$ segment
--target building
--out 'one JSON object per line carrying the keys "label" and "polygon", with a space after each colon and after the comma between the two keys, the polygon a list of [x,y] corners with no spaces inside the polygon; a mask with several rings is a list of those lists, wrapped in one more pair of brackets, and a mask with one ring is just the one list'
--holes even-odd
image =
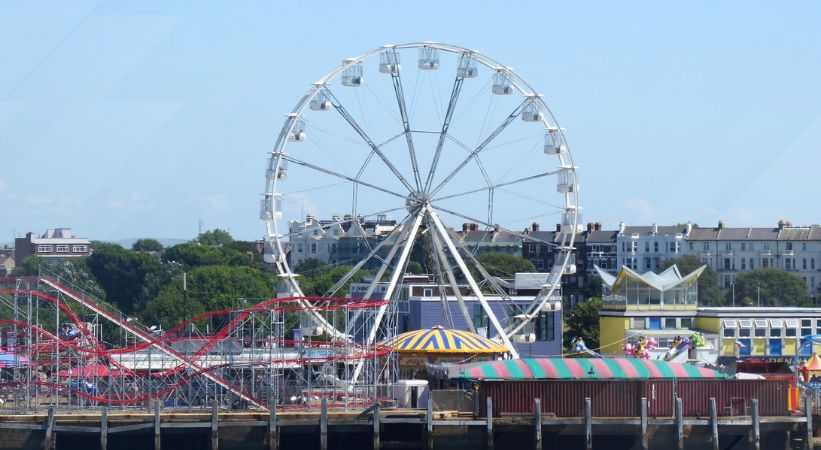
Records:
{"label": "building", "polygon": [[37,255],[51,262],[57,262],[71,258],[87,256],[91,254],[91,243],[89,239],[76,237],[70,228],[58,228],[50,229],[39,237],[35,237],[34,233],[28,232],[24,238],[15,238],[15,264],[20,265],[25,258],[32,255]]}
{"label": "building", "polygon": [[794,227],[789,221],[781,220],[776,228],[757,228],[753,227],[735,228],[726,227],[723,221],[719,221],[718,226],[714,228],[694,228],[688,237],[685,252],[696,256],[715,271],[718,277],[719,287],[726,290],[732,288],[736,276],[742,272],[758,268],[777,267],[802,277],[811,297],[816,297],[821,289],[821,226],[817,225],[802,227]]}
{"label": "building", "polygon": [[600,337],[602,354],[621,354],[623,344],[635,341],[641,336],[656,338],[659,351],[667,351],[669,344],[676,336],[688,335],[693,332],[697,308],[698,278],[707,266],[703,266],[683,278],[675,265],[658,274],[651,272],[639,273],[624,265],[615,276],[600,268],[595,268],[602,281],[602,307],[600,311]]}
{"label": "building", "polygon": [[[443,326],[450,329],[471,331],[466,318],[461,309],[456,294],[450,286],[442,286],[445,291],[440,291],[440,285],[426,276],[408,275],[401,286],[397,316],[397,334],[415,330]],[[514,346],[522,357],[557,355],[562,354],[562,300],[558,297],[549,301],[544,309],[534,321],[529,324],[517,339],[513,339]],[[533,274],[519,274],[509,286],[511,294],[508,299],[503,299],[499,296],[489,294],[485,297],[496,317],[504,324],[506,319],[525,308],[532,303],[540,286],[547,280],[545,274],[537,274],[538,282],[534,282]],[[467,285],[460,285],[458,288],[469,317],[477,333],[490,338],[496,335],[489,323],[488,317],[478,300],[472,293]],[[350,287],[350,295],[355,298],[362,297],[368,288],[369,283],[352,283]],[[380,283],[375,290],[374,298],[379,298],[386,289],[386,283]],[[440,292],[445,294],[444,302]]]}
{"label": "building", "polygon": [[16,266],[14,259],[12,255],[4,255],[0,254],[0,277],[9,276]]}
{"label": "building", "polygon": [[681,256],[685,243],[693,228],[692,224],[672,226],[659,226],[655,224],[648,226],[627,226],[621,221],[616,239],[618,257],[616,270],[627,267],[635,271],[658,271],[663,267],[666,260]]}
{"label": "building", "polygon": [[[291,221],[289,225],[290,257],[290,267],[297,267],[304,259],[313,258],[334,265],[353,265],[369,255],[372,249],[396,227],[396,221],[388,219],[386,215],[379,215],[376,220],[372,221],[365,220],[362,216],[355,218],[349,215],[343,217],[333,216],[331,220],[319,220],[309,213],[304,221]],[[373,261],[370,265],[364,267],[370,268],[379,261]]]}
{"label": "building", "polygon": [[490,230],[479,230],[477,224],[473,223],[465,223],[462,227],[462,231],[457,233],[463,246],[472,252],[477,256],[486,253],[502,253],[514,256],[520,256],[522,253],[522,239],[520,235],[503,230],[496,229]]}
{"label": "building", "polygon": [[[586,299],[586,294],[597,274],[593,266],[615,271],[618,259],[616,237],[618,232],[614,230],[601,230],[601,223],[588,223],[585,231],[576,233],[573,246],[574,250],[571,261],[576,270],[562,275],[562,292],[565,303],[569,308]],[[533,223],[530,229],[525,230],[526,237],[522,242],[522,257],[532,262],[538,272],[550,272],[559,253],[557,246],[559,224],[556,231],[540,231],[538,223]]]}

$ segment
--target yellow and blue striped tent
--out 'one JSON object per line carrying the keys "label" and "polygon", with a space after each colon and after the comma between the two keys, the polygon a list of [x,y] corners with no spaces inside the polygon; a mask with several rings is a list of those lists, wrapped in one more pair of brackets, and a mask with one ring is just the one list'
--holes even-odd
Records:
{"label": "yellow and blue striped tent", "polygon": [[445,329],[441,326],[435,326],[429,329],[416,330],[404,333],[391,340],[387,341],[382,345],[390,347],[395,351],[401,353],[450,353],[467,354],[490,353],[504,353],[509,351],[506,346],[476,334],[460,330]]}

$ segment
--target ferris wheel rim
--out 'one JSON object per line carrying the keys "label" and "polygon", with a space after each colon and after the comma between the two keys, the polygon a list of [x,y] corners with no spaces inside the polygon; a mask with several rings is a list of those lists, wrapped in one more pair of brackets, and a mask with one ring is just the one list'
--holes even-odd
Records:
{"label": "ferris wheel rim", "polygon": [[[300,117],[313,99],[348,68],[390,50],[410,49],[427,47],[455,54],[468,55],[476,62],[494,71],[504,71],[525,101],[537,104],[539,109],[549,117],[542,118],[541,122],[546,131],[557,132],[566,146],[567,167],[562,168],[572,174],[574,188],[571,195],[566,195],[566,199],[572,199],[572,206],[568,200],[565,211],[573,210],[571,227],[574,231],[568,234],[562,233],[560,246],[561,260],[559,278],[569,263],[578,225],[579,213],[578,182],[576,168],[564,132],[554,114],[542,97],[523,79],[514,70],[479,52],[468,48],[439,42],[412,42],[403,44],[381,46],[353,58],[348,58],[318,81],[311,84],[308,90],[288,115],[271,154],[272,169],[277,170],[285,159],[288,133],[292,130],[296,119]],[[509,331],[511,337],[531,320],[534,314],[538,314],[558,286],[555,282],[544,294],[541,302],[538,298],[527,308],[526,315],[529,319]],[[295,279],[296,274],[284,256],[281,261],[275,263],[281,276],[287,279],[294,290],[295,295],[304,296],[299,284]],[[278,220],[266,220],[267,232],[266,239],[274,241],[280,256],[285,254],[279,229]],[[264,195],[276,196],[279,179],[266,180],[266,190]],[[431,207],[441,211],[449,212],[430,203]],[[332,333],[339,333],[339,330],[327,330]],[[413,214],[404,219],[409,220]]]}

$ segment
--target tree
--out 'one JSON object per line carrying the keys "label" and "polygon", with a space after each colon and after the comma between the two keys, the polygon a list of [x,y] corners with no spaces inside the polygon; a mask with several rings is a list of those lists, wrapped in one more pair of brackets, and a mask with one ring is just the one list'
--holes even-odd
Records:
{"label": "tree", "polygon": [[[735,278],[734,287],[736,304],[743,306],[757,306],[759,297],[761,306],[811,306],[811,302],[803,279],[797,275],[790,273],[778,268],[761,268],[741,273]],[[732,301],[733,293],[731,289],[726,294],[728,301]]]}
{"label": "tree", "polygon": [[[165,286],[147,304],[144,315],[145,323],[160,324],[167,330],[183,322],[186,317],[190,318],[207,311],[219,311],[237,308],[246,308],[275,295],[274,279],[272,275],[251,267],[208,266],[194,269],[187,273],[187,291],[183,291],[182,275],[177,275]],[[228,316],[222,315],[214,318],[211,324],[213,330],[225,324]]]}
{"label": "tree", "polygon": [[31,255],[26,257],[21,261],[20,265],[16,266],[12,273],[15,276],[38,276],[40,273],[40,266],[48,268],[50,265],[48,261],[44,258],[36,255]]}
{"label": "tree", "polygon": [[163,250],[162,244],[158,241],[154,239],[138,239],[132,246],[132,250],[137,251],[154,252],[158,252]]}
{"label": "tree", "polygon": [[591,349],[596,349],[600,346],[599,323],[599,311],[602,305],[601,298],[595,297],[576,305],[565,319],[565,323],[568,330],[566,334],[569,340],[578,337],[584,339],[586,346]]}
{"label": "tree", "polygon": [[531,261],[515,256],[504,253],[494,252],[480,254],[477,258],[480,263],[488,272],[492,276],[507,278],[513,278],[515,273],[526,272],[535,272],[535,267]]}
{"label": "tree", "polygon": [[107,296],[105,291],[89,269],[86,258],[75,258],[52,263],[42,257],[36,255],[32,255],[25,258],[21,263],[21,265],[15,268],[13,275],[18,276],[37,276],[41,274],[40,268],[42,267],[51,272],[42,274],[57,277],[60,282],[70,284],[77,288],[79,288],[99,300],[105,300]]}
{"label": "tree", "polygon": [[87,258],[86,263],[90,271],[104,289],[109,300],[125,313],[130,314],[141,309],[149,299],[153,298],[162,285],[167,281],[169,275],[166,267],[154,257],[144,252],[134,252],[127,250],[116,244],[102,244]]}
{"label": "tree", "polygon": [[[698,298],[699,304],[707,306],[720,306],[725,303],[724,299],[718,287],[718,279],[716,273],[708,265],[698,279]],[[684,255],[677,258],[673,258],[665,261],[663,267],[665,270],[675,264],[682,276],[686,276],[703,265],[705,265],[694,255]]]}
{"label": "tree", "polygon": [[168,262],[174,261],[180,263],[186,268],[190,268],[219,265],[234,266],[249,265],[253,265],[253,261],[248,258],[245,254],[237,250],[227,247],[217,247],[195,243],[184,243],[166,249],[163,255],[163,259]]}
{"label": "tree", "polygon": [[229,246],[233,241],[233,239],[229,232],[218,228],[206,231],[200,234],[197,239],[200,244],[218,247]]}

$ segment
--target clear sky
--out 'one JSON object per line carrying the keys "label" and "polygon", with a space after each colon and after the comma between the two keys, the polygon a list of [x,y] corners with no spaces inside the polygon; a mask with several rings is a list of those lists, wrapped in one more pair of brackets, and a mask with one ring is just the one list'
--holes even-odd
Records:
{"label": "clear sky", "polygon": [[774,226],[782,216],[798,224],[821,223],[819,169],[821,165],[821,2],[425,2],[250,2],[86,1],[59,2],[4,1],[0,9],[0,243],[25,232],[63,226],[92,239],[114,240],[139,237],[192,238],[199,227],[229,229],[236,238],[257,239],[265,233],[258,211],[266,160],[284,117],[312,83],[346,58],[388,43],[434,40],[473,48],[510,66],[541,93],[565,129],[579,173],[584,218],[614,229],[621,219],[630,224],[694,222],[706,227],[722,219],[730,226]]}

